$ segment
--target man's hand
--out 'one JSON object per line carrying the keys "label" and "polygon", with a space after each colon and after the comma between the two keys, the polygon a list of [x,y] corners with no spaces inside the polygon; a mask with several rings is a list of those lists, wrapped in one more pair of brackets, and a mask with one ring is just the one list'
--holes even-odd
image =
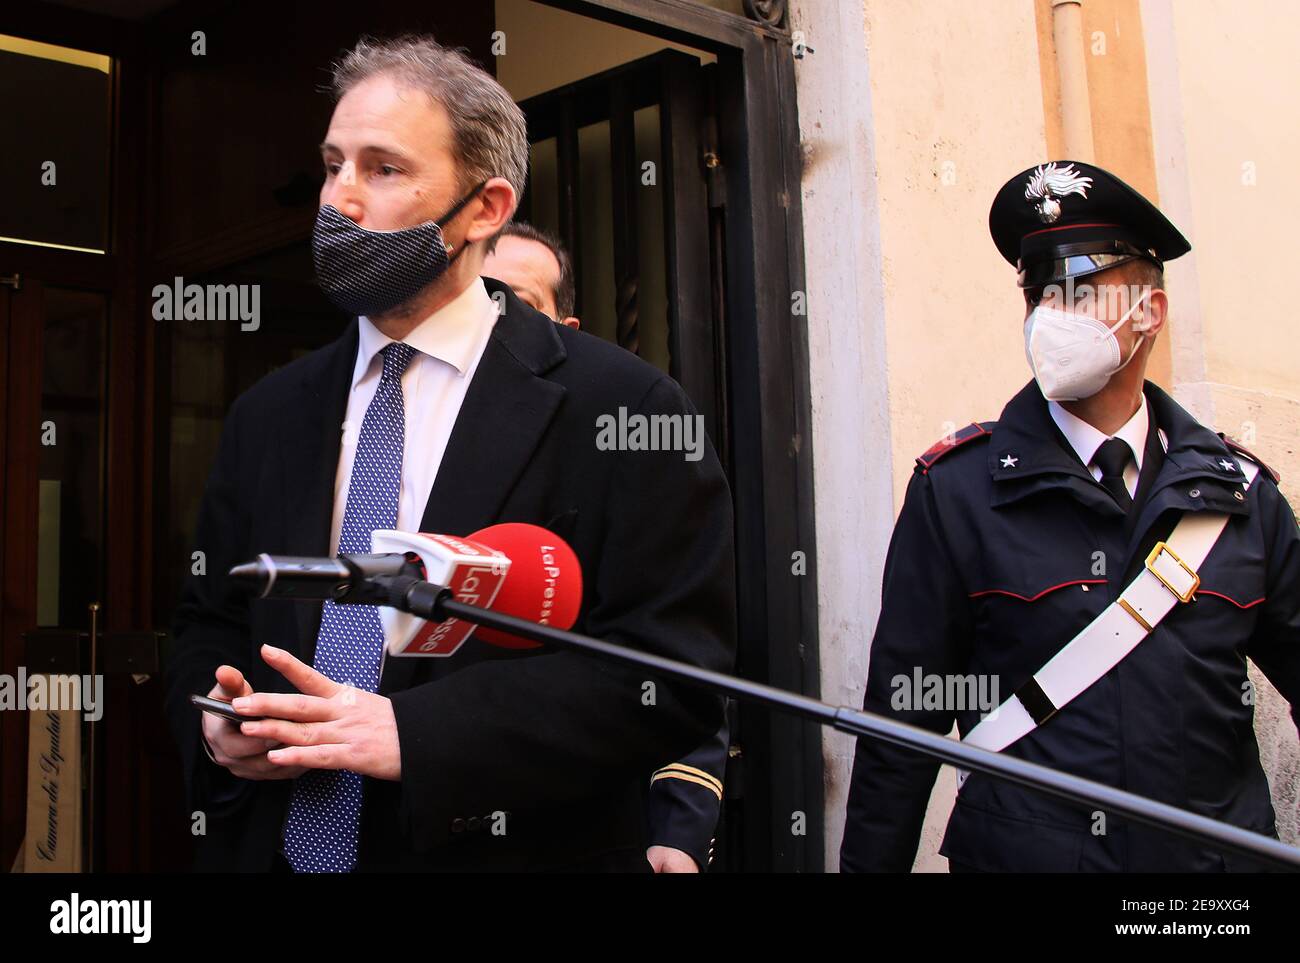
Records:
{"label": "man's hand", "polygon": [[[201,713],[201,731],[211,750],[215,761],[240,778],[255,780],[295,778],[305,772],[304,768],[279,766],[267,760],[267,750],[279,745],[274,739],[253,738],[240,732],[236,725],[212,713]],[[224,664],[216,670],[217,683],[207,696],[227,703],[238,697],[251,695],[253,691],[239,670]]]}
{"label": "man's hand", "polygon": [[647,848],[646,857],[655,873],[699,873],[699,868],[693,858],[683,851],[673,848],[658,845]]}
{"label": "man's hand", "polygon": [[240,729],[245,736],[278,741],[284,745],[265,754],[269,764],[290,769],[346,769],[376,778],[397,781],[401,775],[400,744],[390,699],[333,681],[281,649],[264,644],[261,651],[263,659],[299,689],[299,694],[249,693],[236,698],[232,704],[242,714],[267,717],[264,721],[241,722]]}

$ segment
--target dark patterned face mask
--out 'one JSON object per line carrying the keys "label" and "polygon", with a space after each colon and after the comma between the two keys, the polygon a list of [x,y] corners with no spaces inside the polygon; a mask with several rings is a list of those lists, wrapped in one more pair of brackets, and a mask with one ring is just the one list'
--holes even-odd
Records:
{"label": "dark patterned face mask", "polygon": [[318,284],[333,303],[349,314],[371,316],[380,315],[409,299],[442,275],[463,250],[464,246],[449,257],[441,229],[484,187],[485,180],[458,202],[441,219],[394,231],[374,231],[363,228],[329,204],[319,209],[313,232],[313,255]]}

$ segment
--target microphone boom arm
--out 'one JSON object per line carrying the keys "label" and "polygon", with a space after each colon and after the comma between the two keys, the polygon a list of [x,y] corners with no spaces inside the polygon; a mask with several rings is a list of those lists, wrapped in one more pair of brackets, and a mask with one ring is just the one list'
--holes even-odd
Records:
{"label": "microphone boom arm", "polygon": [[806,696],[460,602],[445,587],[404,575],[376,577],[373,581],[388,594],[386,603],[422,618],[439,622],[455,618],[544,644],[640,668],[699,687],[795,714],[852,735],[871,737],[920,752],[965,770],[985,773],[1064,800],[1106,811],[1214,848],[1256,858],[1295,871],[1300,869],[1300,849],[1263,835],[1136,794],[1011,756],[978,748],[922,728],[863,711],[827,704]]}

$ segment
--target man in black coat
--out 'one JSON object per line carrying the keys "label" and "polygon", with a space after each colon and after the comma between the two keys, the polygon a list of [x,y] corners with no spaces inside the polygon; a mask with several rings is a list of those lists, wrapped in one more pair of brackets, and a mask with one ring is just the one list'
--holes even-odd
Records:
{"label": "man in black coat", "polygon": [[[167,701],[194,809],[205,813],[196,866],[204,870],[647,869],[639,782],[718,730],[722,700],[576,653],[497,649],[472,638],[449,658],[386,657],[366,615],[317,604],[250,599],[225,577],[230,567],[263,553],[308,556],[355,550],[358,526],[466,535],[495,522],[527,522],[550,528],[576,550],[585,583],[576,631],[722,671],[734,662],[734,571],[729,490],[714,453],[702,435],[692,450],[598,442],[599,426],[615,418],[699,423],[690,401],[672,380],[616,346],[555,325],[492,279],[479,279],[485,246],[512,214],[528,162],[522,114],[490,76],[427,38],[359,44],[335,70],[337,105],[323,149],[326,177],[314,244],[318,276],[330,297],[359,315],[334,344],[276,371],[239,398],[229,412],[200,513],[194,546],[205,554],[206,573],[189,579],[176,614]],[[271,720],[236,727],[187,705],[190,693],[209,693]],[[327,659],[347,672],[317,671]],[[419,350],[440,343],[446,358]]]}
{"label": "man in black coat", "polygon": [[[652,773],[646,790],[647,834],[649,845],[645,856],[657,873],[701,872],[711,864],[722,802],[731,731],[725,720],[721,728],[686,756]],[[576,330],[581,326],[575,312],[576,288],[571,256],[556,237],[525,222],[512,221],[494,242],[484,263],[485,274],[508,284],[517,296],[556,322]]]}
{"label": "man in black coat", "polygon": [[[1246,658],[1252,659],[1294,707],[1300,703],[1300,531],[1273,473],[1241,446],[1203,426],[1142,374],[1152,345],[1168,316],[1161,264],[1190,247],[1161,213],[1116,177],[1090,165],[1061,163],[1026,171],[1009,181],[994,203],[989,222],[1000,252],[1019,268],[1026,301],[1026,350],[1035,375],[994,422],[971,424],[918,457],[886,560],[881,612],[870,654],[865,709],[947,734],[954,722],[965,739],[987,711],[1005,703],[1000,718],[1020,710],[1038,723],[1002,751],[1258,832],[1277,835],[1268,784],[1259,763]],[[1217,871],[1253,868],[1248,861],[975,772],[961,786],[941,849],[953,871]],[[1121,660],[1065,705],[1047,704],[1033,676],[1128,587],[1182,516],[1224,512],[1227,525],[1201,566],[1195,600],[1181,601]],[[938,762],[866,737],[857,742],[840,861],[844,871],[908,871],[912,865]],[[1247,487],[1243,465],[1260,472]]]}

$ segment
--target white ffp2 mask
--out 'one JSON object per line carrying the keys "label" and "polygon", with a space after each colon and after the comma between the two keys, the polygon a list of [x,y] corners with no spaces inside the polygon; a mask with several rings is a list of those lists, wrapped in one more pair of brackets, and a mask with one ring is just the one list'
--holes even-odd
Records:
{"label": "white ffp2 mask", "polygon": [[1026,319],[1024,329],[1027,359],[1045,400],[1066,401],[1087,398],[1101,390],[1112,376],[1131,361],[1141,344],[1141,339],[1136,340],[1129,356],[1121,361],[1119,343],[1114,333],[1126,322],[1148,296],[1144,293],[1110,329],[1092,315],[1071,313],[1047,306],[1036,307]]}

